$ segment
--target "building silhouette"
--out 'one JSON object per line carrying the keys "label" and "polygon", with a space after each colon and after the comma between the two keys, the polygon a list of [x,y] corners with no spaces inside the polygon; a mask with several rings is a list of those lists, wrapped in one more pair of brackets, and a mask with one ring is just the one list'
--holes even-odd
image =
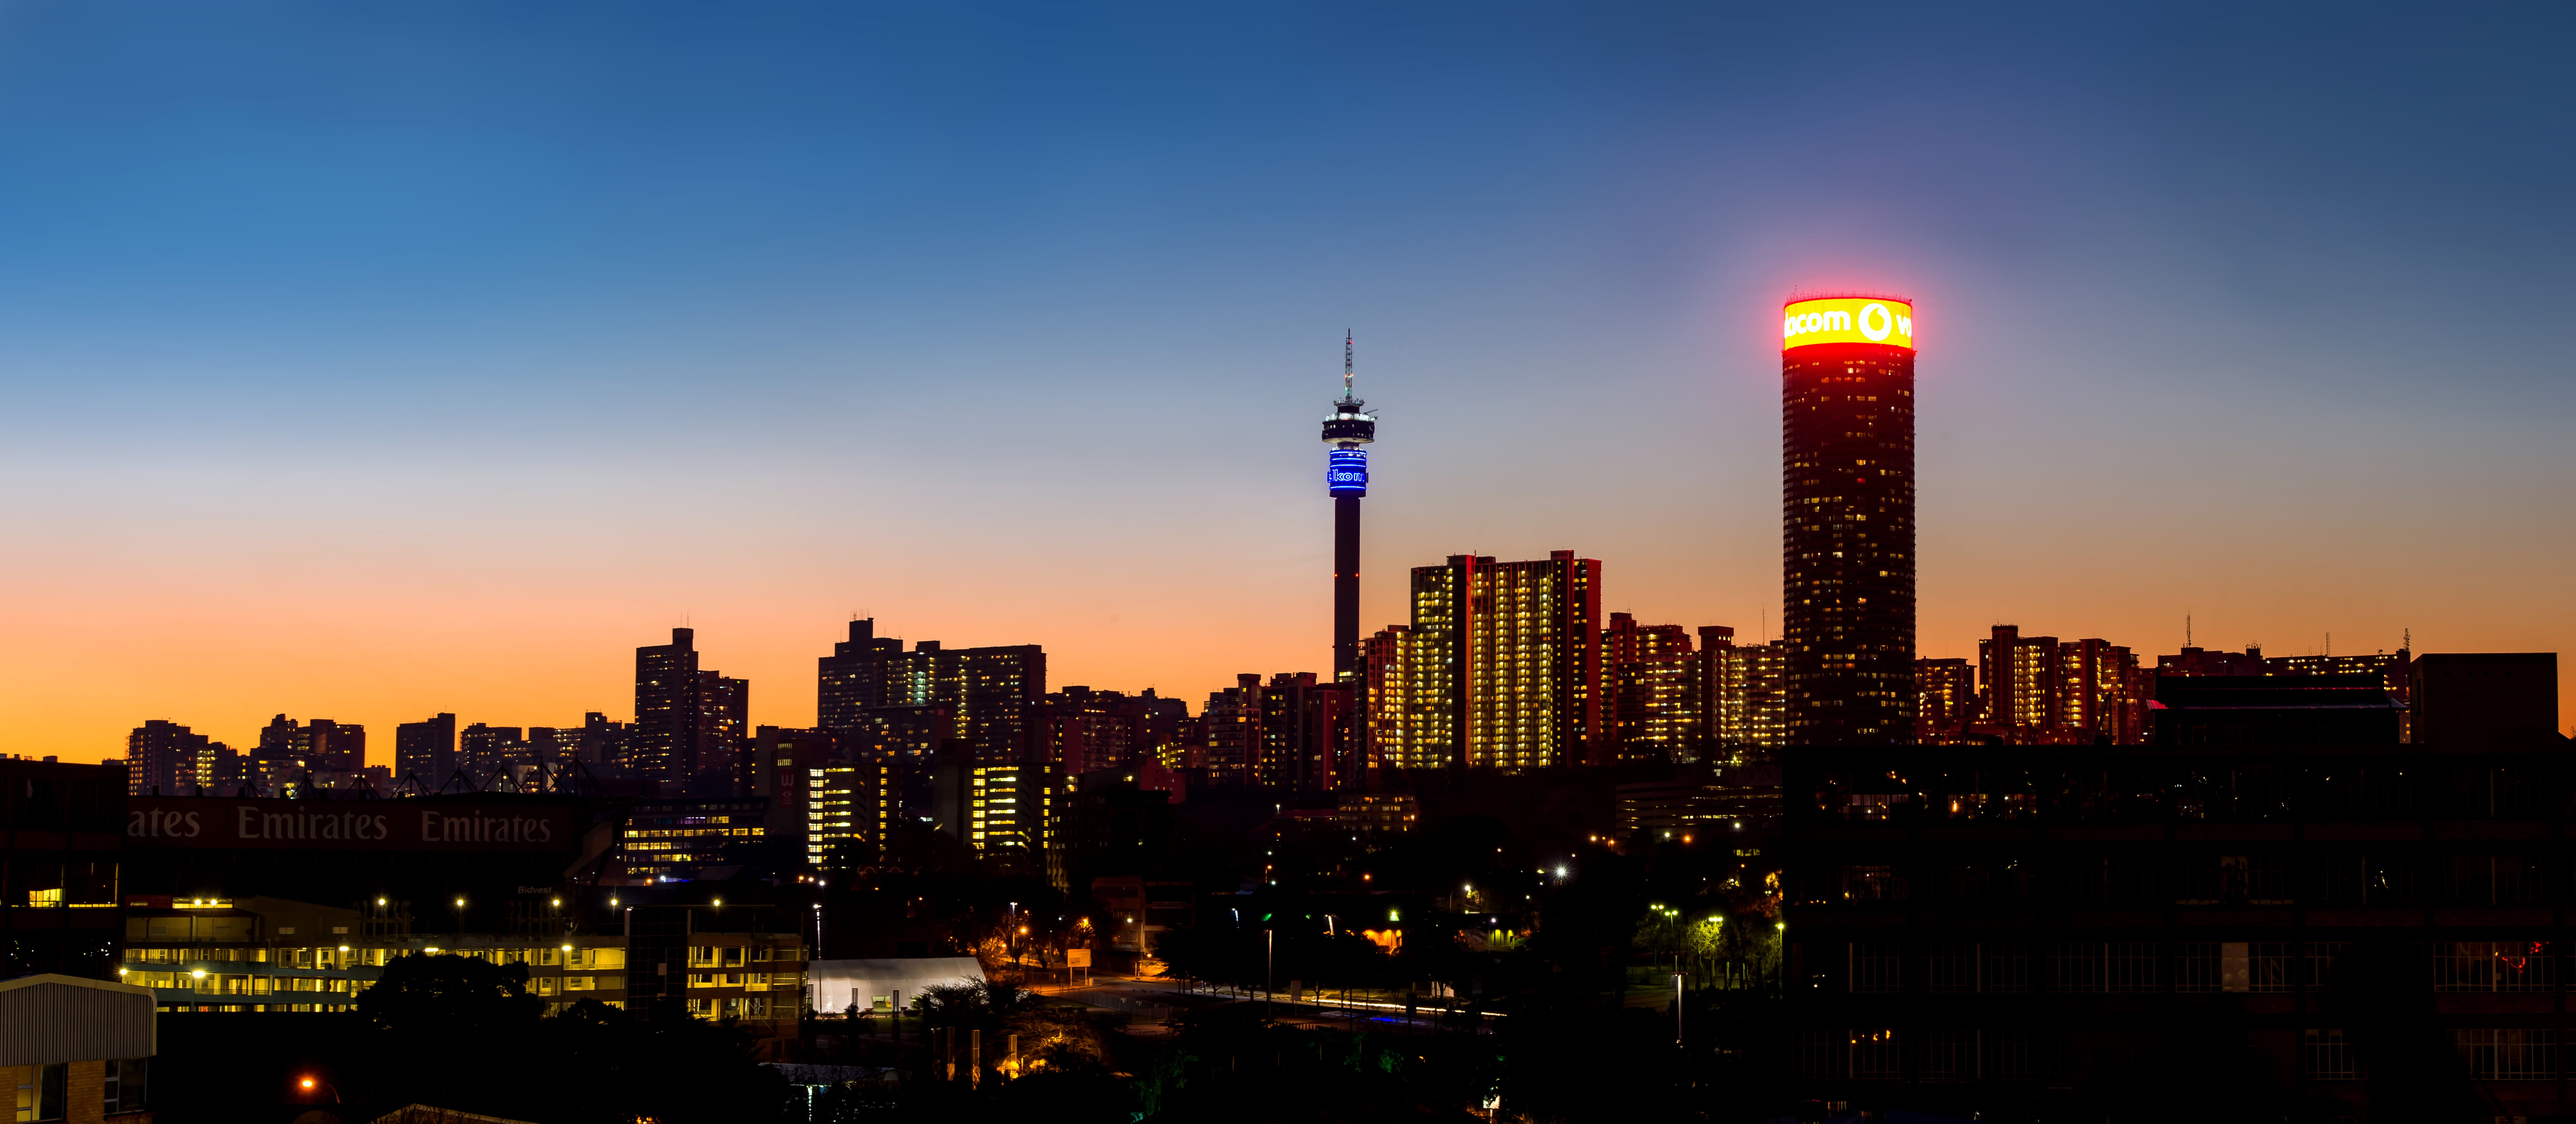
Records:
{"label": "building silhouette", "polygon": [[1784,531],[1783,644],[1788,653],[1788,725],[1791,744],[1896,744],[1912,739],[1915,701],[1914,352],[1910,303],[1902,299],[1853,294],[1793,299],[1784,308],[1783,367]]}
{"label": "building silhouette", "polygon": [[748,682],[700,667],[700,654],[695,650],[693,628],[673,628],[671,643],[637,648],[635,690],[636,721],[630,737],[630,762],[635,778],[656,786],[663,795],[734,796],[747,781],[742,756],[748,737]]}
{"label": "building silhouette", "polygon": [[396,772],[398,777],[414,782],[432,793],[443,790],[455,774],[458,731],[456,716],[451,713],[440,713],[424,721],[398,724],[396,732]]}
{"label": "building silhouette", "polygon": [[149,720],[129,734],[125,763],[127,790],[132,795],[194,795],[201,790],[212,795],[232,795],[241,783],[240,758],[230,747],[186,727],[163,720]]}
{"label": "building silhouette", "polygon": [[907,651],[902,640],[875,637],[872,619],[850,621],[848,639],[835,644],[834,654],[818,659],[818,720],[823,729],[854,729],[869,709],[891,706],[938,706],[955,725],[944,736],[962,740],[977,760],[995,763],[1038,761],[1047,751],[1042,730],[1047,663],[1041,645],[1021,645],[950,649],[935,641],[918,641]]}

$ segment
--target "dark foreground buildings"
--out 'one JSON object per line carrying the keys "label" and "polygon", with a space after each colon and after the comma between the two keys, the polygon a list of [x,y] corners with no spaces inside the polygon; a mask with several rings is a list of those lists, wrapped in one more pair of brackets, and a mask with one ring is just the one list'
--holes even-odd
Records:
{"label": "dark foreground buildings", "polygon": [[1783,643],[1787,651],[1788,739],[1798,745],[1892,745],[1912,738],[1915,701],[1914,434],[1914,353],[1911,303],[1894,297],[1826,296],[1791,300],[1783,312]]}
{"label": "dark foreground buildings", "polygon": [[2544,655],[2431,655],[2417,661],[2421,674],[2482,701],[2421,715],[2404,743],[2386,690],[2367,676],[2163,679],[2155,746],[1795,748],[1785,756],[1785,929],[1797,1076],[1819,1098],[2009,1115],[2097,1102],[2197,1104],[2299,1119],[2565,1119],[2576,1107],[2568,1082],[2570,912],[2576,912],[2576,855],[2566,824],[2576,808],[2576,759],[2555,732],[2555,659]]}

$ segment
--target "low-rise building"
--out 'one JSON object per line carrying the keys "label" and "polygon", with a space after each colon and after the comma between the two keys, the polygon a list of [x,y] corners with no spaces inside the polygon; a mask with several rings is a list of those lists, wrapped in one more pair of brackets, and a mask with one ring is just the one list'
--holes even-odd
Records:
{"label": "low-rise building", "polygon": [[[592,998],[623,1009],[640,1001],[675,1000],[700,1017],[754,1022],[790,1020],[803,1000],[805,949],[799,936],[767,906],[618,906],[611,933],[575,933],[567,925],[523,924],[517,934],[415,934],[405,927],[374,924],[358,910],[265,898],[140,899],[130,903],[121,981],[148,989],[161,1010],[172,1012],[306,1012],[350,1010],[393,960],[410,955],[456,955],[527,967],[529,993],[544,1000],[550,1013]],[[630,979],[636,970],[652,974],[645,982]]]}
{"label": "low-rise building", "polygon": [[14,1095],[15,1120],[148,1124],[149,1066],[156,1047],[154,1002],[149,992],[139,987],[47,973],[0,981],[0,1088]]}

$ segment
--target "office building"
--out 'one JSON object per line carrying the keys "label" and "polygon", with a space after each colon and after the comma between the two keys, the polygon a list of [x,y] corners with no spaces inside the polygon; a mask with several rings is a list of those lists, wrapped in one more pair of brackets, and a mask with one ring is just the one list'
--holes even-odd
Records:
{"label": "office building", "polygon": [[743,784],[744,750],[748,735],[748,680],[723,677],[718,671],[701,668],[692,628],[674,628],[670,644],[638,647],[636,667],[636,721],[629,737],[631,766],[637,779],[656,784],[665,796],[684,792],[701,796],[737,795]]}
{"label": "office building", "polygon": [[750,794],[766,801],[765,835],[785,853],[804,856],[807,865],[817,865],[809,836],[815,817],[814,797],[817,779],[841,762],[840,735],[831,730],[758,726],[751,740]]}
{"label": "office building", "polygon": [[1797,745],[1892,745],[1911,739],[1915,701],[1914,352],[1911,303],[1900,298],[1840,294],[1790,300],[1783,320],[1784,582],[1783,646],[1788,650],[1788,738]]}
{"label": "office building", "polygon": [[727,879],[762,860],[769,820],[767,801],[754,797],[712,798],[640,801],[633,806],[615,852],[630,884]]}
{"label": "office building", "polygon": [[1343,393],[1322,424],[1322,439],[1328,445],[1327,490],[1335,505],[1333,644],[1333,674],[1335,683],[1352,682],[1360,677],[1359,577],[1362,503],[1368,488],[1367,444],[1373,443],[1377,421],[1353,391],[1353,341],[1346,333]]}
{"label": "office building", "polygon": [[398,724],[395,773],[407,786],[433,793],[445,790],[457,770],[458,730],[456,716],[451,713],[440,713],[424,721]]}
{"label": "office building", "polygon": [[1443,565],[1414,568],[1411,575],[1411,623],[1401,634],[1400,680],[1391,688],[1403,708],[1393,743],[1380,742],[1381,765],[1397,769],[1484,767],[1513,771],[1569,763],[1607,763],[1615,754],[1604,724],[1605,692],[1601,663],[1600,562],[1557,550],[1546,560],[1505,563],[1484,556],[1452,555]]}
{"label": "office building", "polygon": [[625,1009],[667,999],[701,1018],[733,1021],[763,1038],[792,1034],[805,983],[806,947],[795,930],[801,922],[765,905],[639,905],[609,910],[596,927],[574,924],[561,898],[536,904],[554,922],[520,925],[503,932],[415,932],[408,913],[369,906],[364,910],[269,897],[134,897],[125,913],[126,952],[115,978],[150,990],[161,1013],[300,1013],[350,1011],[391,961],[407,955],[456,955],[526,968],[526,990],[554,1014],[586,999]]}

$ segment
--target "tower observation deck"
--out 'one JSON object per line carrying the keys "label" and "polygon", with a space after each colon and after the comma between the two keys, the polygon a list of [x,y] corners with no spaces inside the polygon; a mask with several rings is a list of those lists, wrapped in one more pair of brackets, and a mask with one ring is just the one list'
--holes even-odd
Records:
{"label": "tower observation deck", "polygon": [[1327,487],[1335,506],[1334,591],[1334,675],[1337,682],[1354,681],[1358,676],[1361,499],[1367,494],[1368,474],[1366,445],[1374,441],[1376,419],[1353,392],[1353,341],[1346,333],[1343,396],[1332,404],[1333,411],[1323,422],[1322,439],[1328,446]]}

